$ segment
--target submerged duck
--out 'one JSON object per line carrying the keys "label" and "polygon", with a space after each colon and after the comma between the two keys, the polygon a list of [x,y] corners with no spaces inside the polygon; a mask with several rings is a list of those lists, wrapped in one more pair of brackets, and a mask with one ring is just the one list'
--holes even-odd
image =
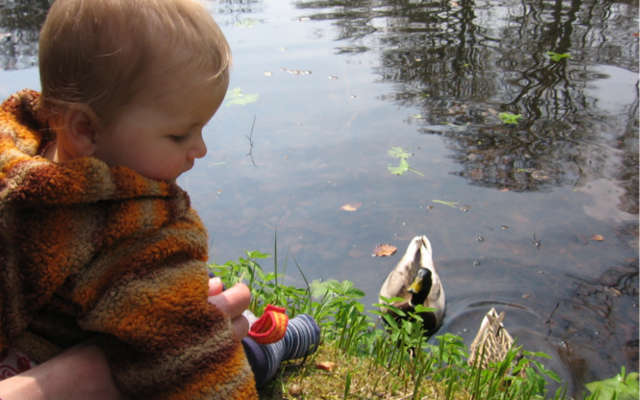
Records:
{"label": "submerged duck", "polygon": [[482,321],[479,329],[470,347],[470,355],[467,363],[472,366],[476,364],[480,368],[487,368],[490,363],[499,362],[503,361],[507,353],[514,344],[514,340],[504,326],[502,322],[505,316],[504,312],[498,314],[495,308],[491,308],[486,314]]}
{"label": "submerged duck", "polygon": [[429,333],[435,332],[442,323],[445,312],[445,293],[439,276],[435,268],[433,261],[431,244],[425,235],[413,237],[404,255],[391,272],[387,276],[380,290],[380,298],[384,297],[389,298],[398,297],[404,300],[392,303],[392,305],[404,311],[412,311],[418,304],[435,309],[435,311],[420,313],[424,323],[425,330]]}

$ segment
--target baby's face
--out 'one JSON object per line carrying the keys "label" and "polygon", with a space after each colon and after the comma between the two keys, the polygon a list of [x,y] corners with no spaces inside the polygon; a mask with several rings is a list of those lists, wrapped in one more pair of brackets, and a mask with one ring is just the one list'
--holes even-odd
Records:
{"label": "baby's face", "polygon": [[204,157],[207,150],[202,135],[202,129],[218,109],[224,97],[228,82],[226,78],[208,80],[208,75],[191,71],[182,71],[163,78],[151,78],[146,86],[123,111],[119,112],[114,119],[97,135],[95,156],[111,165],[126,166],[149,178],[168,181],[173,181],[180,175],[193,167],[195,159]]}

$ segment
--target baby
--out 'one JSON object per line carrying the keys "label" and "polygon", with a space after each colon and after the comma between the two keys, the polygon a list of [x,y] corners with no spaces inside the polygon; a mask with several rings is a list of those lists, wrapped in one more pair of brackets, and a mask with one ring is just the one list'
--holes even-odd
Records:
{"label": "baby", "polygon": [[17,351],[39,364],[77,343],[93,343],[104,349],[117,387],[127,396],[136,398],[233,399],[257,399],[253,370],[270,380],[279,360],[304,356],[319,340],[319,328],[309,316],[292,318],[283,340],[263,347],[246,338],[244,346],[234,338],[229,317],[208,301],[207,234],[186,193],[175,182],[176,178],[193,167],[194,161],[207,153],[201,130],[221,105],[229,83],[230,50],[222,32],[205,9],[193,0],[55,0],[40,34],[39,59],[42,93],[24,90],[8,98],[0,109],[0,352]]}

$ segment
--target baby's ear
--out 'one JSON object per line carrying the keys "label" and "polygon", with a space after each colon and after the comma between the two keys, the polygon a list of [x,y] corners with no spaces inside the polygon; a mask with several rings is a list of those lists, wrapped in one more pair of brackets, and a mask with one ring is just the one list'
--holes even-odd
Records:
{"label": "baby's ear", "polygon": [[67,152],[72,155],[73,158],[93,155],[96,149],[96,135],[98,131],[99,124],[99,120],[97,116],[88,104],[72,104],[64,111],[63,129],[65,138],[63,139],[67,148]]}

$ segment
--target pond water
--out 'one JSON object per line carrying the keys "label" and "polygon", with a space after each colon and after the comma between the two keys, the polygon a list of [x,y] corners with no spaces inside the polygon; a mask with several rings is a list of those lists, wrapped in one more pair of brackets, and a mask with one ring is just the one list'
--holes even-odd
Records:
{"label": "pond water", "polygon": [[[276,230],[280,263],[286,266],[288,284],[304,284],[294,264],[298,262],[308,279],[349,279],[366,292],[365,304],[375,303],[380,285],[413,236],[426,233],[433,244],[435,261],[448,297],[447,317],[441,332],[449,331],[471,341],[484,313],[492,306],[506,313],[505,327],[528,349],[553,355],[549,365],[565,379],[572,394],[579,394],[585,382],[615,375],[621,366],[638,371],[638,3],[591,0],[458,0],[424,1],[413,0],[295,1],[230,0],[206,2],[227,36],[235,55],[228,100],[206,129],[209,152],[181,181],[210,232],[211,259],[220,263],[243,256],[246,249],[272,253]],[[11,1],[0,2],[0,94],[3,98],[22,87],[39,88],[36,63],[38,29],[46,11],[47,1]],[[388,151],[398,146],[408,154],[403,174],[392,174],[389,167],[402,165]],[[383,242],[399,247],[392,257],[371,257],[374,247]],[[520,115],[515,124],[504,123],[500,113]]]}

